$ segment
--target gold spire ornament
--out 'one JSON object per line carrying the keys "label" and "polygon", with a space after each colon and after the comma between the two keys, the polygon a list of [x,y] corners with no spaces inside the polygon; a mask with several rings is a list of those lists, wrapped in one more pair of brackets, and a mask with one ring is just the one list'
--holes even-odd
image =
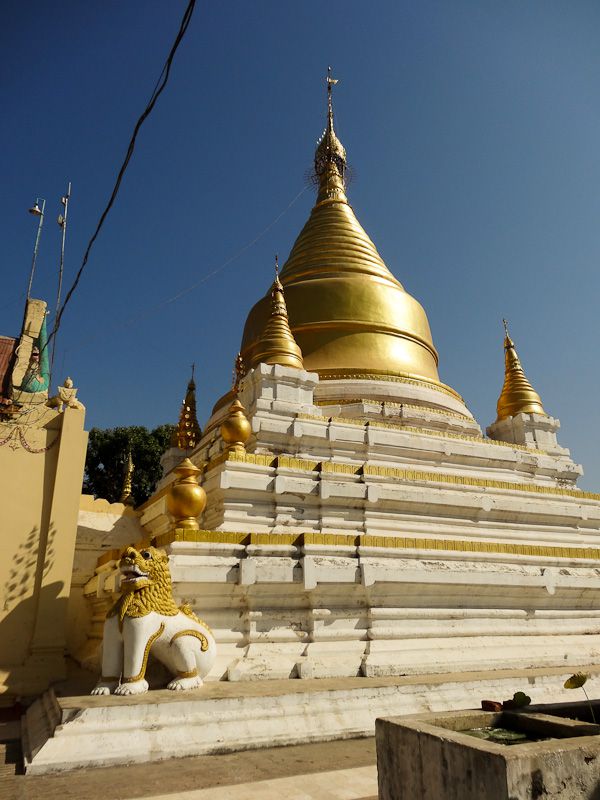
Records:
{"label": "gold spire ornament", "polygon": [[181,408],[179,420],[175,435],[177,447],[183,450],[190,450],[194,449],[201,439],[201,430],[197,419],[196,410],[196,398],[195,394],[196,386],[194,379],[195,364],[192,364],[192,371],[191,378],[188,384],[186,395]]}
{"label": "gold spire ornament", "polygon": [[513,342],[509,334],[507,321],[503,319],[505,334],[504,344],[505,354],[505,377],[501,393],[497,403],[497,415],[498,421],[515,415],[519,413],[535,413],[547,416],[542,404],[539,394],[535,391],[525,375]]}
{"label": "gold spire ornament", "polygon": [[[404,288],[389,270],[369,237],[357,219],[345,194],[346,152],[335,131],[332,89],[336,80],[329,69],[327,76],[327,119],[325,132],[317,144],[315,155],[315,170],[319,183],[317,199],[309,218],[294,244],[280,276],[289,315],[291,333],[302,353],[304,369],[319,373],[321,378],[358,375],[411,376],[439,384],[437,366],[438,358],[424,309]],[[251,310],[244,330],[241,351],[246,364],[257,363],[263,344],[263,333],[273,310],[270,291]]]}
{"label": "gold spire ornament", "polygon": [[289,325],[287,308],[285,301],[283,287],[279,279],[278,259],[276,255],[275,260],[275,278],[271,291],[271,314],[253,353],[251,366],[255,367],[258,363],[275,364],[300,369],[304,368],[301,350],[294,338]]}
{"label": "gold spire ornament", "polygon": [[173,521],[173,529],[199,530],[198,518],[204,510],[207,498],[204,490],[198,483],[198,476],[201,470],[192,463],[189,458],[186,458],[173,470],[178,477],[170,486],[166,496],[166,503],[167,511]]}
{"label": "gold spire ornament", "polygon": [[251,426],[246,416],[244,407],[236,396],[236,398],[231,405],[227,416],[220,427],[221,436],[226,445],[226,453],[244,454],[246,451],[245,445],[249,438],[251,433]]}
{"label": "gold spire ornament", "polygon": [[[237,397],[239,387],[239,383],[236,379],[233,386],[232,391],[234,395],[234,399],[229,409],[226,417],[220,427],[220,433],[225,445],[225,453],[243,454],[246,452],[245,445],[251,434],[251,426],[249,421],[246,416],[245,409]],[[235,363],[237,369],[240,359],[240,354],[237,355]]]}
{"label": "gold spire ornament", "polygon": [[235,361],[233,375],[232,391],[234,395],[238,394],[243,380],[246,374],[246,367],[243,359],[241,353],[238,352]]}
{"label": "gold spire ornament", "polygon": [[134,506],[134,500],[132,494],[132,478],[134,470],[134,466],[131,448],[129,448],[127,461],[125,462],[124,471],[124,476],[121,495],[120,502],[129,506]]}

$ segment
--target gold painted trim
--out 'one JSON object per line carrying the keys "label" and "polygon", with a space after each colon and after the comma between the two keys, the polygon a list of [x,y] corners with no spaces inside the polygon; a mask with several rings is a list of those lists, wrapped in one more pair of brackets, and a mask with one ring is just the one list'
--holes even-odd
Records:
{"label": "gold painted trim", "polygon": [[322,417],[315,415],[298,413],[296,418],[302,420],[322,422],[326,424],[329,422],[342,423],[363,427],[377,427],[428,436],[465,441],[480,444],[500,446],[541,455],[546,453],[544,451],[524,445],[516,444],[474,435],[464,434],[448,431],[444,431],[374,419],[365,420],[349,417]]}
{"label": "gold painted trim", "polygon": [[581,499],[600,500],[600,494],[587,492],[579,490],[555,487],[545,487],[532,484],[516,483],[492,479],[477,478],[443,473],[429,472],[421,472],[413,470],[405,470],[393,467],[383,467],[363,464],[363,472],[365,476],[370,475],[380,477],[385,477],[408,481],[422,482],[426,481],[449,484],[454,484],[479,488],[486,488],[560,496],[566,496]]}
{"label": "gold painted trim", "polygon": [[[178,632],[174,635],[170,641],[171,646],[174,642],[174,641],[181,637],[186,636],[191,636],[196,638],[200,640],[201,646],[201,651],[205,653],[208,649],[209,645],[207,637],[198,631],[191,629],[187,629]],[[180,675],[180,677],[192,677],[192,675]]]}
{"label": "gold painted trim", "polygon": [[198,673],[196,669],[187,672],[183,671],[183,672],[178,671],[177,673],[177,677],[181,679],[197,677]]}
{"label": "gold painted trim", "polygon": [[[600,548],[565,547],[497,542],[395,536],[307,532],[295,534],[259,533],[232,533],[220,531],[186,531],[188,541],[213,542],[236,544],[292,544],[297,547],[308,545],[346,547],[362,547],[404,550],[429,550],[467,553],[483,553],[534,556],[553,558],[600,560]],[[176,541],[175,535],[184,531],[179,531],[164,535],[165,540],[170,537],[164,544]]]}
{"label": "gold painted trim", "polygon": [[323,400],[315,399],[313,404],[319,407],[326,407],[338,405],[349,405],[362,403],[381,407],[382,402],[384,402],[386,408],[405,408],[418,410],[471,422],[476,422],[473,418],[461,413],[416,404],[387,401],[381,401],[367,398],[356,398],[352,399],[344,398],[333,400]]}
{"label": "gold painted trim", "polygon": [[269,466],[286,469],[301,469],[307,471],[319,471],[321,462],[305,459],[299,459],[294,457],[283,455],[281,455],[276,457],[272,464]]}
{"label": "gold painted trim", "polygon": [[320,380],[342,380],[346,379],[359,380],[388,381],[393,382],[406,383],[412,385],[423,386],[432,390],[444,393],[455,398],[464,403],[463,398],[453,389],[445,384],[436,382],[420,376],[411,374],[376,371],[369,373],[345,369],[330,369],[328,370],[313,370],[319,373]]}
{"label": "gold painted trim", "polygon": [[149,637],[145,647],[143,658],[141,671],[136,676],[123,678],[123,683],[132,683],[144,679],[148,659],[151,647],[155,640],[161,636],[165,629],[164,623],[161,623],[157,631]]}
{"label": "gold painted trim", "polygon": [[393,537],[365,535],[360,538],[359,547],[383,548],[428,550],[443,550],[455,552],[474,553],[490,553],[575,559],[600,559],[600,549],[530,545],[511,543],[471,541],[440,539],[423,539],[408,537]]}
{"label": "gold painted trim", "polygon": [[[385,477],[400,480],[416,482],[426,481],[447,484],[453,484],[478,488],[487,488],[547,495],[570,497],[577,499],[600,501],[600,494],[574,489],[539,486],[534,484],[520,483],[491,479],[477,478],[443,473],[406,470],[394,467],[385,467],[366,464],[355,464],[356,473],[362,472],[365,476]],[[230,454],[225,460],[275,467],[280,456],[268,455],[256,455],[249,453],[242,454]],[[313,471],[319,471],[336,472],[336,466],[345,469],[348,465],[333,461],[318,462]],[[286,468],[306,471],[305,460],[286,456]],[[218,458],[208,466],[213,466],[220,462]]]}
{"label": "gold painted trim", "polygon": [[198,542],[233,545],[244,545],[250,534],[244,533],[181,529],[176,529],[154,537],[153,544],[156,547],[163,547],[175,542]]}

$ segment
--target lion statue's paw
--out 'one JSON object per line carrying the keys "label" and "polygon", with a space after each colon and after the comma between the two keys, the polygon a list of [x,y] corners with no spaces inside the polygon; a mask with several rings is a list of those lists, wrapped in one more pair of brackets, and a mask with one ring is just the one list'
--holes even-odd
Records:
{"label": "lion statue's paw", "polygon": [[91,690],[91,695],[108,695],[112,692],[116,690],[118,686],[118,682],[101,681]]}
{"label": "lion statue's paw", "polygon": [[128,682],[122,683],[116,688],[114,693],[118,695],[131,695],[144,693],[148,691],[149,687],[148,682],[144,679],[133,682]]}
{"label": "lion statue's paw", "polygon": [[201,687],[203,683],[202,679],[198,676],[187,678],[178,678],[174,679],[167,684],[167,689],[176,691],[189,690]]}

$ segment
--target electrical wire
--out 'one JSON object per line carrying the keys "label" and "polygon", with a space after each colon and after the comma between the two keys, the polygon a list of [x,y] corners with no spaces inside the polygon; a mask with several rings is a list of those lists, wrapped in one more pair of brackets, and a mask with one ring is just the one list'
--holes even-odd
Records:
{"label": "electrical wire", "polygon": [[112,207],[119,191],[121,183],[134,151],[139,130],[152,111],[159,97],[167,85],[174,57],[177,50],[187,30],[196,4],[196,0],[189,0],[181,21],[179,30],[152,92],[150,99],[144,111],[137,121],[124,159],[117,176],[111,196],[100,218],[96,228],[88,244],[80,267],[60,309],[56,316],[54,327],[48,338],[46,346],[57,336],[65,309],[76,290],[87,263],[91,250]]}
{"label": "electrical wire", "polygon": [[[127,327],[135,322],[153,315],[165,307],[175,302],[221,272],[230,265],[265,236],[310,187],[304,186],[278,215],[256,236],[218,266],[188,286],[182,289],[174,295],[153,306],[143,308],[134,315],[107,328],[113,330]],[[103,327],[102,331],[80,342],[77,348],[68,348],[65,353],[75,352],[85,347],[99,336],[106,336],[107,327]]]}

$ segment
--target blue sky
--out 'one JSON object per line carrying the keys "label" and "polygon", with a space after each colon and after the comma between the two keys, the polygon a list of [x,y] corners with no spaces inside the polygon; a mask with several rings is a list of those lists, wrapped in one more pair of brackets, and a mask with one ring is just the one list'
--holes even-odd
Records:
{"label": "blue sky", "polygon": [[[176,420],[192,362],[196,362],[200,424],[204,424],[215,399],[227,390],[247,311],[270,284],[274,252],[283,262],[315,199],[305,179],[325,116],[323,75],[329,62],[340,79],[335,98],[337,128],[356,174],[348,192],[354,209],[391,270],[425,307],[439,353],[441,378],[460,392],[484,429],[493,419],[503,376],[502,317],[507,316],[524,367],[549,413],[561,419],[560,441],[586,469],[581,487],[600,490],[597,408],[600,392],[598,315],[600,243],[600,4],[593,2],[420,0],[416,2],[243,2],[199,3],[168,86],[143,130],[117,202],[92,253],[86,274],[65,316],[57,342],[56,378],[71,375],[88,410],[88,426],[155,425]],[[0,331],[15,335],[19,329],[36,225],[26,211],[37,196],[47,198],[47,213],[33,294],[54,303],[60,232],[54,220],[68,179],[72,182],[65,283],[73,276],[112,186],[133,126],[149,96],[176,31],[186,2],[147,0],[48,3],[35,1],[6,6],[0,33],[2,110],[2,289],[0,293]],[[201,281],[260,235],[285,209],[285,214],[255,243],[211,278]],[[199,286],[172,303],[164,302],[197,281]]]}

